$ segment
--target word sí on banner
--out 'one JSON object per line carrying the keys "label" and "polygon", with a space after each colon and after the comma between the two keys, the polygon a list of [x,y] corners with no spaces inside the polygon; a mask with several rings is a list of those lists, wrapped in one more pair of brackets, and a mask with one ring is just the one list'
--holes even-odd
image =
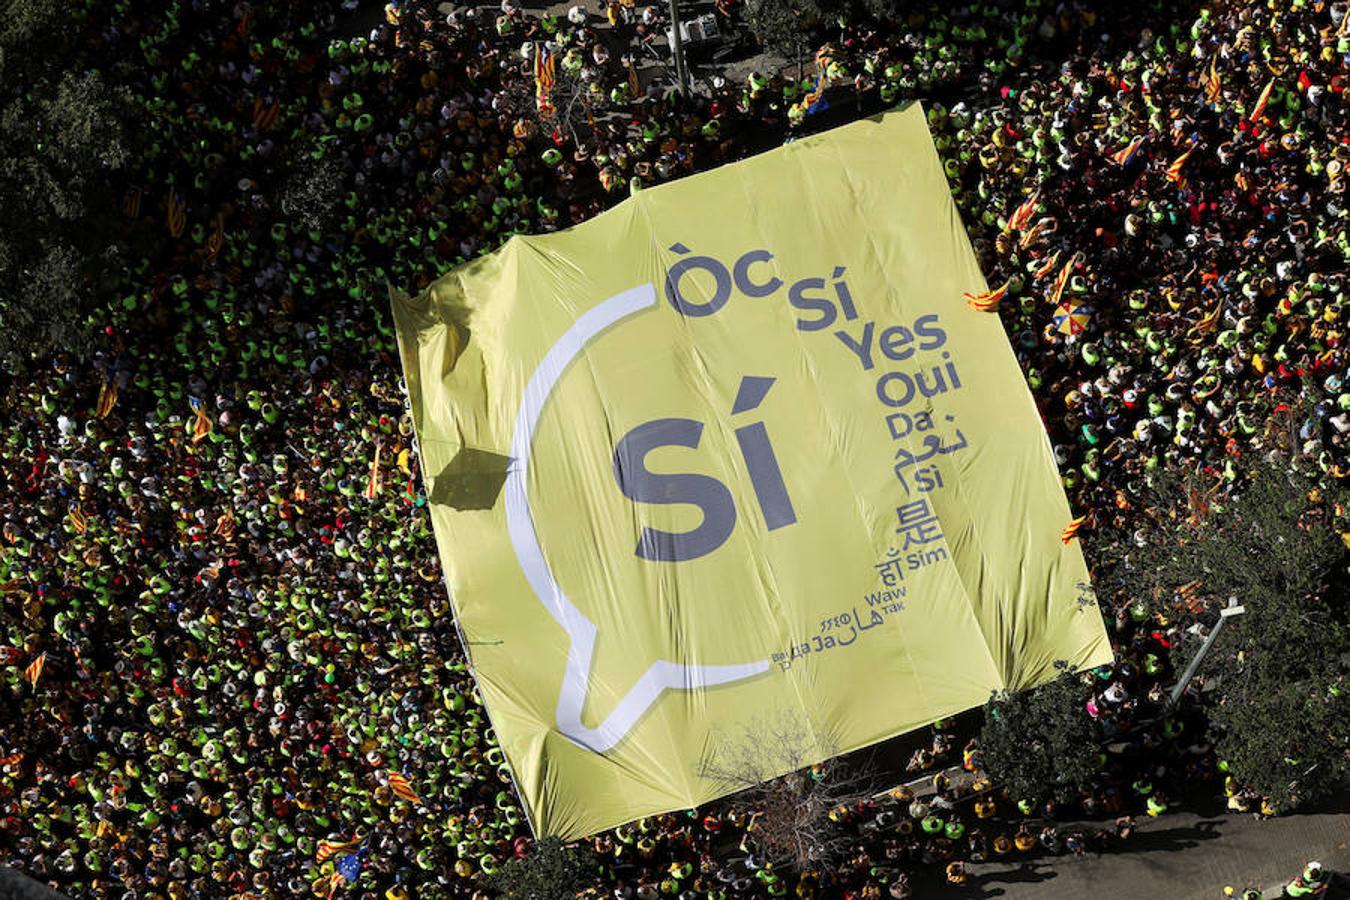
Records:
{"label": "word s\u00ed on banner", "polygon": [[[820,332],[840,324],[831,334],[855,357],[864,373],[882,370],[875,380],[874,393],[885,412],[881,423],[896,446],[893,459],[888,461],[906,498],[941,489],[946,484],[938,462],[966,449],[969,443],[950,413],[936,419],[931,404],[924,402],[964,387],[938,313],[920,315],[911,322],[881,325],[875,320],[861,321],[857,305],[845,279],[846,266],[836,265],[828,278],[804,277],[789,284],[772,272],[773,252],[756,248],[743,253],[729,266],[711,256],[691,254],[689,247],[677,242],[669,248],[682,257],[668,269],[665,281],[666,300],[683,315],[696,318],[710,316],[724,308],[735,293],[758,300],[783,291],[788,305],[797,313],[795,327],[802,332]],[[922,496],[897,506],[898,533],[904,535],[903,551],[940,541],[943,536],[927,499]],[[706,299],[692,298],[681,289],[685,275],[698,270],[712,277],[714,289]],[[912,570],[947,558],[946,550],[940,547],[906,556],[906,565]]]}

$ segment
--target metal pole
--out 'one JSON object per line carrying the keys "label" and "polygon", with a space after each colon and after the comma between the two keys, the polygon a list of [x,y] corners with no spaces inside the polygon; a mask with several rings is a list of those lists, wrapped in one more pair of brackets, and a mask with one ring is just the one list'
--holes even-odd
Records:
{"label": "metal pole", "polygon": [[669,10],[672,28],[673,42],[672,48],[676,66],[677,78],[682,95],[687,99],[690,93],[688,74],[685,61],[683,37],[682,33],[679,0],[669,0]]}
{"label": "metal pole", "polygon": [[1228,619],[1245,612],[1245,608],[1238,605],[1235,597],[1229,599],[1227,607],[1220,612],[1220,618],[1174,687],[1167,703],[1164,708],[1164,714],[1170,714],[1177,705],[1196,672],[1223,629]]}

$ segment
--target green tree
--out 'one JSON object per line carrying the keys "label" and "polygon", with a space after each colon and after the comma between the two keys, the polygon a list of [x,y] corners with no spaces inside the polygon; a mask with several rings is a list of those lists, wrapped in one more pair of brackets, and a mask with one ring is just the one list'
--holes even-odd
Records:
{"label": "green tree", "polygon": [[1221,731],[1216,749],[1240,780],[1285,810],[1326,795],[1350,779],[1350,762],[1344,749],[1350,745],[1350,691],[1344,658],[1350,651],[1350,633],[1347,629],[1347,548],[1334,526],[1335,499],[1324,494],[1328,489],[1295,472],[1273,465],[1260,468],[1238,495],[1203,521],[1176,577],[1200,580],[1204,591],[1218,600],[1235,597],[1247,610],[1227,625],[1203,671],[1216,685],[1210,715]]}
{"label": "green tree", "polygon": [[[1350,690],[1344,660],[1350,651],[1347,564],[1350,554],[1336,527],[1336,509],[1343,506],[1344,494],[1285,465],[1282,452],[1274,451],[1272,459],[1243,474],[1227,497],[1210,486],[1172,474],[1161,475],[1142,528],[1130,533],[1107,531],[1089,538],[1088,559],[1109,561],[1093,570],[1098,594],[1110,605],[1143,603],[1170,616],[1191,615],[1181,609],[1178,589],[1186,585],[1213,610],[1235,599],[1246,611],[1226,624],[1199,673],[1213,688],[1204,695],[1205,710],[1216,728],[1216,751],[1239,781],[1287,810],[1334,791],[1350,777],[1345,749],[1350,743]],[[1174,649],[1174,664],[1183,668],[1200,648],[1201,636],[1194,634]],[[1202,623],[1213,627],[1214,613],[1201,614]],[[1277,421],[1271,432],[1283,434]]]}
{"label": "green tree", "polygon": [[328,230],[333,222],[334,216],[345,189],[346,177],[341,162],[332,156],[296,155],[288,167],[290,174],[283,184],[280,193],[279,208],[284,215],[305,228],[320,231]]}
{"label": "green tree", "polygon": [[79,42],[82,18],[53,0],[12,0],[3,4],[0,29],[0,141],[6,150],[0,156],[0,364],[11,369],[28,357],[58,349],[81,351],[87,344],[86,315],[102,299],[115,272],[120,245],[116,204],[121,192],[113,190],[116,173],[126,166],[131,154],[129,133],[130,93],[112,83],[97,69],[84,69]]}
{"label": "green tree", "polygon": [[525,858],[512,860],[495,872],[482,878],[483,883],[505,900],[569,900],[594,883],[597,871],[594,859],[583,848],[567,846],[560,838],[549,836],[539,841],[532,852]]}
{"label": "green tree", "polygon": [[763,47],[792,61],[800,62],[811,39],[811,34],[819,18],[817,4],[812,0],[747,0],[744,10],[746,21],[755,37]]}
{"label": "green tree", "polygon": [[1068,799],[1089,783],[1101,764],[1101,743],[1096,727],[1084,709],[1091,689],[1079,676],[1066,670],[1055,679],[1032,690],[1015,693],[1003,692],[993,695],[984,707],[985,720],[978,737],[978,746],[983,765],[995,782],[1006,786],[1014,798],[1035,800],[1050,794],[1059,799]]}
{"label": "green tree", "polygon": [[747,0],[744,9],[746,21],[751,31],[762,46],[795,62],[802,62],[808,49],[818,44],[818,33],[833,26],[840,17],[854,18],[860,15],[882,18],[894,12],[895,0]]}

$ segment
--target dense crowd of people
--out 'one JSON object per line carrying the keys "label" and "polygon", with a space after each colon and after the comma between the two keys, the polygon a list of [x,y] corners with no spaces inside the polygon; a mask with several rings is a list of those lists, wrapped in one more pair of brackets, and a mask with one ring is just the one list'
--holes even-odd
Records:
{"label": "dense crowd of people", "polygon": [[[99,53],[144,58],[144,115],[176,161],[125,184],[128,225],[159,236],[127,270],[122,296],[98,315],[99,345],[91,360],[50,359],[3,383],[0,465],[0,859],[76,897],[361,895],[418,898],[486,896],[478,876],[530,851],[531,841],[457,640],[433,547],[388,315],[386,284],[415,289],[511,236],[571,226],[643,188],[762,150],[840,116],[922,99],[940,153],[1006,326],[1047,423],[1073,506],[1094,522],[1128,528],[1156,470],[1203,472],[1223,492],[1247,457],[1289,452],[1315,478],[1344,478],[1350,465],[1350,382],[1345,353],[1350,4],[1307,0],[1189,6],[1032,1],[946,3],[890,21],[821,22],[810,63],[740,78],[701,76],[693,96],[676,96],[647,60],[663,43],[661,10],[622,0],[552,16],[503,0],[499,8],[391,2],[371,28],[354,1],[325,13],[318,5],[176,0],[153,14],[120,3],[90,29]],[[1119,749],[1103,755],[1099,788],[1058,802],[1001,793],[941,726],[914,765],[932,789],[901,789],[832,815],[851,843],[842,865],[798,874],[775,866],[755,848],[753,811],[736,800],[634,823],[586,844],[614,897],[909,896],[908,872],[936,865],[955,883],[978,860],[1085,852],[1128,836],[1134,817],[1162,814],[1179,786],[1210,779],[1236,809],[1263,810],[1207,746],[1203,718],[1160,717],[1171,646],[1202,609],[1122,603],[1112,617],[1115,664],[1081,676],[1093,686],[1085,711]],[[735,28],[736,4],[719,3],[717,14]]]}

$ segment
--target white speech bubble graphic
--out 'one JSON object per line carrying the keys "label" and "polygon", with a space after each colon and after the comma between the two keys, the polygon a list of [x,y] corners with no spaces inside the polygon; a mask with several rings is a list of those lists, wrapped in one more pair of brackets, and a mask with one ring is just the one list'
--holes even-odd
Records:
{"label": "white speech bubble graphic", "polygon": [[578,745],[595,753],[604,753],[621,741],[666,689],[694,690],[742,680],[769,670],[768,659],[733,665],[687,665],[666,660],[655,660],[597,728],[585,727],[581,717],[588,692],[589,675],[598,627],[566,597],[544,558],[527,497],[527,481],[533,437],[541,412],[561,376],[594,337],[621,320],[656,305],[658,295],[649,282],[612,296],[580,316],[551,347],[534,371],[522,395],[513,430],[510,454],[513,461],[504,486],[507,527],[516,557],[531,588],[547,613],[569,634],[570,644],[556,712],[558,730]]}

